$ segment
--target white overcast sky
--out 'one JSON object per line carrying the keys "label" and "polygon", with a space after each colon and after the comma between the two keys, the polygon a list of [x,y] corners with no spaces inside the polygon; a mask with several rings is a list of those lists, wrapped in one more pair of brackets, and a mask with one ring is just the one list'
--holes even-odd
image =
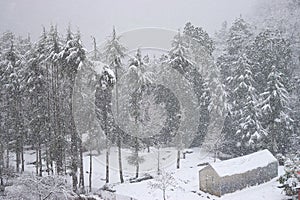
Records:
{"label": "white overcast sky", "polygon": [[241,14],[247,16],[252,13],[254,6],[260,0],[0,0],[0,32],[10,30],[19,35],[27,35],[29,32],[34,40],[40,35],[42,25],[49,27],[50,24],[57,24],[60,32],[64,32],[70,22],[75,32],[78,26],[82,34],[84,42],[87,47],[91,46],[90,36],[93,35],[100,41],[104,40],[107,35],[110,33],[114,24],[118,32],[122,32],[144,27],[159,27],[176,30],[183,27],[186,22],[191,21],[194,25],[203,27],[208,33],[212,34],[216,30],[220,28],[222,22],[225,20],[230,23]]}

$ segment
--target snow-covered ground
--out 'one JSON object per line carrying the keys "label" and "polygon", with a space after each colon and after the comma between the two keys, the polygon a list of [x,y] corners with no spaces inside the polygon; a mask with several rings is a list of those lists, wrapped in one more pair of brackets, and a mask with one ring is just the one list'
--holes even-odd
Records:
{"label": "snow-covered ground", "polygon": [[[164,148],[160,150],[160,164],[161,170],[165,171],[171,174],[175,179],[177,187],[169,188],[166,193],[167,199],[173,200],[208,199],[233,200],[270,200],[268,199],[277,200],[287,199],[281,189],[277,188],[278,185],[277,178],[275,178],[269,182],[256,186],[248,188],[229,194],[224,195],[220,198],[203,192],[199,190],[199,183],[198,172],[205,166],[198,166],[200,163],[213,162],[212,156],[201,149],[195,148],[192,153],[186,155],[186,159],[181,159],[180,164],[180,169],[176,169],[176,159],[177,151],[172,148]],[[110,179],[111,185],[116,191],[118,195],[128,196],[138,200],[162,200],[162,192],[161,190],[150,188],[149,183],[154,181],[152,180],[143,181],[138,183],[129,183],[129,179],[135,176],[135,167],[128,164],[126,157],[132,152],[128,149],[123,149],[122,153],[123,159],[123,166],[125,183],[121,184],[119,181],[118,166],[118,153],[116,148],[111,148],[110,155],[110,162],[111,166],[110,173]],[[93,156],[92,188],[95,192],[105,184],[105,150],[99,156]],[[141,164],[140,168],[141,176],[146,173],[156,177],[157,171],[158,155],[156,149],[151,149],[150,154],[146,150],[140,153],[145,158],[145,162]],[[27,151],[25,155],[26,165],[25,171],[32,173],[35,173],[35,166],[27,163],[35,162],[35,156],[34,151]],[[85,154],[84,159],[85,183],[88,187],[89,155]],[[283,168],[279,167],[279,174],[283,174]],[[67,181],[71,181],[70,176]]]}

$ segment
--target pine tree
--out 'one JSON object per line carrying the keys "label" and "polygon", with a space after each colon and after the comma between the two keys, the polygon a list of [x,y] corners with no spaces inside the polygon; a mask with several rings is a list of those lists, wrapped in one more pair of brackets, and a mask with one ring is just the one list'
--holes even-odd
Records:
{"label": "pine tree", "polygon": [[[245,132],[242,133],[240,127],[244,127],[245,119],[244,122],[240,120],[241,115],[246,115],[247,111],[241,109],[246,109],[246,104],[253,105],[249,103],[256,100],[255,94],[251,94],[251,98],[247,99],[243,96],[242,91],[247,91],[249,95],[253,91],[256,86],[252,77],[255,75],[252,69],[252,67],[247,54],[247,47],[251,40],[252,34],[250,25],[241,18],[239,18],[234,21],[228,32],[226,44],[222,55],[217,59],[217,66],[220,70],[221,75],[220,79],[225,88],[223,93],[226,98],[225,110],[226,112],[224,126],[222,133],[224,138],[224,151],[235,155],[247,153],[245,150],[241,151],[245,146],[246,150],[247,139],[244,138]],[[251,137],[251,132],[248,136],[248,143]],[[240,137],[236,137],[237,132]],[[240,141],[243,137],[244,141]],[[254,113],[253,116],[258,115]]]}
{"label": "pine tree", "polygon": [[213,42],[213,40],[209,37],[208,33],[204,31],[201,27],[194,27],[189,21],[185,26],[183,32],[184,39],[188,44],[188,46],[190,50],[190,54],[191,58],[194,62],[196,67],[203,77],[205,77],[209,74],[210,68],[213,63],[212,54],[215,48]]}
{"label": "pine tree", "polygon": [[44,141],[46,141],[46,137],[48,129],[48,123],[47,98],[47,87],[46,68],[44,64],[45,54],[44,56],[45,50],[44,46],[45,36],[44,34],[39,42],[38,42],[36,47],[32,50],[28,56],[27,66],[26,73],[26,89],[29,105],[29,119],[30,121],[29,126],[32,133],[32,138],[35,138],[32,142],[36,149],[36,173],[40,176],[42,176],[42,152],[41,147]]}
{"label": "pine tree", "polygon": [[227,21],[224,21],[221,26],[221,29],[216,32],[215,33],[213,37],[213,41],[215,46],[215,50],[213,52],[213,56],[216,58],[220,57],[224,52],[226,48],[226,42],[228,38],[228,25]]}
{"label": "pine tree", "polygon": [[136,166],[136,179],[139,175],[139,165],[144,161],[143,157],[139,157],[139,152],[141,148],[139,136],[142,135],[140,125],[142,117],[140,109],[142,102],[142,94],[144,90],[146,90],[153,81],[153,74],[147,71],[146,66],[143,62],[141,53],[141,49],[137,49],[136,55],[131,61],[127,74],[129,77],[130,81],[134,84],[133,87],[134,92],[131,94],[130,105],[130,114],[133,119],[133,124],[134,122],[133,129],[134,141],[132,155],[127,158],[129,163]]}
{"label": "pine tree", "polygon": [[231,111],[233,115],[234,120],[235,132],[234,137],[230,139],[236,142],[234,147],[238,147],[236,153],[237,154],[241,154],[243,155],[255,150],[258,145],[256,141],[263,138],[266,134],[260,122],[260,115],[259,111],[257,107],[258,101],[257,91],[255,88],[257,84],[254,82],[253,66],[245,54],[243,54],[239,59],[235,67],[234,65],[235,70],[233,73],[232,85],[234,86],[232,95],[234,99]]}
{"label": "pine tree", "polygon": [[207,83],[205,82],[197,68],[194,61],[191,61],[191,56],[189,47],[188,43],[179,31],[172,42],[172,47],[169,53],[169,66],[178,71],[185,78],[190,82],[192,86],[190,89],[192,89],[197,98],[200,110],[199,123],[197,134],[192,136],[194,138],[190,146],[193,147],[199,147],[202,143],[207,132],[208,122],[209,118],[208,107],[210,99],[209,91]]}
{"label": "pine tree", "polygon": [[6,97],[7,103],[7,109],[8,113],[7,120],[7,124],[9,128],[8,130],[12,130],[13,136],[14,150],[16,154],[16,171],[20,173],[20,164],[22,164],[22,168],[21,171],[23,172],[24,168],[23,155],[24,131],[23,126],[24,126],[22,114],[23,114],[22,97],[23,88],[22,83],[22,78],[23,74],[22,67],[23,66],[22,61],[22,57],[18,50],[17,45],[17,41],[12,33],[8,33],[9,39],[8,43],[4,52],[4,66],[3,81],[5,88]]}
{"label": "pine tree", "polygon": [[[119,81],[118,83],[119,78],[119,74],[121,74],[117,71],[120,70],[122,65],[122,61],[120,61],[124,58],[125,54],[125,47],[122,46],[119,41],[120,37],[119,38],[116,34],[115,28],[113,28],[111,39],[107,41],[105,45],[103,54],[106,62],[114,72],[116,77],[116,82],[115,86],[116,92],[116,109],[117,119],[119,118],[118,113],[119,115],[119,100],[118,87]],[[121,147],[122,143],[121,132],[117,133],[118,137],[117,146],[118,144],[118,152],[119,168],[120,180],[122,184],[124,182],[122,166],[122,164]]]}
{"label": "pine tree", "polygon": [[193,65],[193,63],[190,59],[190,55],[188,43],[186,42],[184,38],[181,34],[179,30],[176,36],[175,36],[173,41],[172,42],[172,47],[169,53],[170,59],[169,63],[173,68],[178,70],[179,72],[183,74],[186,73],[187,69],[189,65]]}
{"label": "pine tree", "polygon": [[257,89],[260,96],[260,103],[263,113],[261,119],[262,124],[269,134],[268,138],[264,145],[275,153],[276,152],[285,153],[287,143],[287,139],[291,135],[292,129],[292,123],[290,107],[290,95],[292,74],[291,65],[292,63],[290,46],[288,41],[284,39],[278,31],[267,30],[262,32],[256,37],[251,49],[251,59],[255,65],[254,67],[255,79],[258,84],[259,82]]}
{"label": "pine tree", "polygon": [[62,47],[62,43],[60,38],[58,34],[57,27],[51,26],[46,38],[45,45],[45,57],[46,55],[45,62],[48,74],[46,75],[48,79],[48,106],[50,111],[49,114],[51,129],[49,136],[51,138],[50,145],[50,167],[53,174],[54,170],[54,166],[53,162],[55,162],[56,169],[56,173],[60,175],[63,174],[63,161],[65,157],[65,152],[63,151],[65,143],[62,130],[62,104],[61,106],[62,99],[60,95],[64,93],[61,91],[62,85],[61,76],[61,70],[59,60],[59,53]]}
{"label": "pine tree", "polygon": [[223,82],[222,82],[220,65],[214,62],[212,57],[217,58],[224,53],[226,46],[226,42],[228,35],[227,21],[222,23],[222,29],[215,33],[213,40],[214,44],[213,56],[208,57],[210,62],[207,63],[208,67],[206,74],[205,81],[208,86],[210,94],[210,101],[208,107],[210,119],[211,119],[208,127],[208,131],[207,135],[205,139],[204,147],[211,151],[211,150],[215,151],[215,157],[220,150],[224,136],[222,133],[222,129],[224,125],[224,119],[226,114],[229,110],[230,105],[228,103],[227,99],[228,93]]}
{"label": "pine tree", "polygon": [[263,117],[265,120],[265,125],[267,129],[270,134],[269,140],[267,144],[268,146],[273,152],[277,153],[279,152],[284,154],[289,144],[288,141],[289,136],[292,130],[292,120],[289,115],[288,110],[289,112],[289,94],[287,90],[283,80],[285,75],[281,73],[276,66],[272,66],[272,68],[267,80],[267,86],[265,90],[261,95],[262,99],[261,102],[261,106]]}
{"label": "pine tree", "polygon": [[[60,53],[60,60],[64,65],[62,69],[66,76],[68,83],[68,87],[69,97],[68,95],[69,103],[68,101],[69,107],[69,120],[70,125],[69,129],[71,137],[71,166],[72,172],[73,190],[77,192],[77,180],[78,160],[80,161],[79,166],[80,164],[80,176],[79,185],[80,189],[84,189],[84,180],[82,154],[82,141],[81,136],[79,136],[76,129],[75,124],[73,113],[72,98],[74,89],[75,81],[75,77],[77,73],[79,66],[83,64],[83,63],[86,58],[85,54],[85,50],[82,45],[79,32],[74,36],[69,27],[67,34],[67,40],[65,45]],[[80,159],[78,159],[78,154],[80,155]]]}
{"label": "pine tree", "polygon": [[109,183],[109,157],[110,151],[111,141],[114,141],[113,136],[112,120],[111,107],[112,89],[115,83],[115,76],[113,72],[106,66],[105,66],[102,73],[98,79],[97,82],[95,96],[95,109],[97,119],[100,121],[101,128],[103,131],[106,137],[106,170],[105,174],[106,178],[106,183]]}

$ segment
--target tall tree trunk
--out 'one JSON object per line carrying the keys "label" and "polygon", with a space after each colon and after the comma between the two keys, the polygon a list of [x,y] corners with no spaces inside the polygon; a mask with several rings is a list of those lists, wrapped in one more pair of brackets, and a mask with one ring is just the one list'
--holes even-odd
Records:
{"label": "tall tree trunk", "polygon": [[4,166],[4,146],[2,141],[0,141],[0,165]]}
{"label": "tall tree trunk", "polygon": [[72,179],[73,191],[76,192],[77,192],[77,182],[78,184],[77,176],[77,172],[78,168],[77,163],[77,143],[76,138],[73,133],[71,137],[71,159],[72,175]]}
{"label": "tall tree trunk", "polygon": [[39,176],[42,177],[42,157],[41,142],[39,138],[38,150],[39,160]]}
{"label": "tall tree trunk", "polygon": [[110,139],[106,138],[106,183],[109,183],[109,159],[110,149],[109,140]]}
{"label": "tall tree trunk", "polygon": [[46,141],[45,149],[45,153],[46,165],[46,169],[48,176],[50,175],[49,160],[49,156],[48,145]]}
{"label": "tall tree trunk", "polygon": [[[119,170],[120,182],[122,183],[124,182],[122,166],[122,150],[121,152],[122,148],[121,147],[122,143],[121,138],[120,131],[118,131],[118,139],[117,143],[118,147],[118,156]],[[117,65],[117,61],[115,64],[115,70],[116,82],[115,86],[116,84],[116,109],[117,121],[119,117],[119,104],[118,99],[119,101],[118,96],[118,70],[117,70],[119,66]]]}
{"label": "tall tree trunk", "polygon": [[139,163],[137,161],[136,172],[136,178],[138,178],[139,174]]}
{"label": "tall tree trunk", "polygon": [[[78,148],[78,138],[75,130],[72,128],[71,139],[71,157],[72,175],[73,191],[76,192],[77,190],[77,185],[78,181],[77,179],[78,163],[77,164],[78,158],[78,152],[77,154]],[[73,127],[73,125],[71,126]]]}
{"label": "tall tree trunk", "polygon": [[119,139],[118,144],[118,154],[119,168],[120,182],[123,183],[124,183],[123,173],[122,166],[122,160],[121,149],[122,151],[121,146],[121,139]]}
{"label": "tall tree trunk", "polygon": [[[53,125],[54,135],[52,147],[52,159],[50,160],[54,160],[56,165],[56,173],[60,175],[62,175],[63,169],[62,155],[62,151],[63,147],[62,148],[63,139],[61,133],[60,122],[61,118],[60,120],[59,99],[59,69],[58,64],[52,62],[51,66],[52,72],[51,77],[52,93],[52,97],[53,105],[52,103],[53,121]],[[53,162],[52,165],[53,167]]]}
{"label": "tall tree trunk", "polygon": [[180,167],[180,150],[177,150],[177,169],[181,168]]}
{"label": "tall tree trunk", "polygon": [[[108,131],[108,127],[107,110],[107,104],[106,106],[105,104],[103,113],[104,117],[103,115],[104,125],[104,130],[106,137],[106,183],[109,183],[109,163],[110,147],[110,135]],[[107,99],[104,100],[107,102]]]}
{"label": "tall tree trunk", "polygon": [[[53,133],[53,138],[51,142],[51,154],[50,152],[51,161],[50,166],[51,164],[52,175],[54,172],[53,166],[54,168],[53,161],[55,161],[56,163],[57,149],[56,151],[57,141],[57,136],[58,138],[57,129],[57,124],[56,107],[56,97],[55,99],[56,93],[55,75],[54,66],[54,64],[51,64],[51,81],[52,99],[52,106],[51,104],[52,110],[52,115]],[[57,172],[58,174],[57,166],[56,168]]]}
{"label": "tall tree trunk", "polygon": [[18,128],[19,126],[20,140],[20,149],[21,165],[21,173],[23,173],[25,169],[25,165],[24,161],[25,163],[24,156],[24,123],[23,110],[21,98],[19,95],[18,102],[18,106],[19,110],[18,117],[19,121],[19,125]]}
{"label": "tall tree trunk", "polygon": [[160,175],[160,147],[158,147],[158,151],[157,162],[157,174]]}
{"label": "tall tree trunk", "polygon": [[56,90],[55,95],[56,115],[57,133],[58,137],[56,137],[57,139],[57,154],[59,155],[56,155],[57,161],[57,171],[59,175],[63,174],[63,164],[64,146],[64,137],[62,133],[61,120],[64,120],[61,118],[61,114],[62,110],[59,108],[61,108],[60,95],[60,88],[61,90],[60,84],[60,80],[61,82],[63,77],[59,77],[59,67],[57,63],[56,65],[56,70],[55,77],[56,87],[55,85]]}
{"label": "tall tree trunk", "polygon": [[89,166],[90,164],[89,168],[90,166],[89,171],[89,192],[92,192],[92,151],[90,148],[89,161]]}
{"label": "tall tree trunk", "polygon": [[150,145],[151,144],[147,143],[147,153],[150,153]]}
{"label": "tall tree trunk", "polygon": [[[9,138],[5,138],[6,150],[6,158],[4,159],[6,159],[5,163],[6,161],[5,165],[6,163],[6,168],[9,168],[9,159],[10,161],[9,156],[10,156],[9,153],[9,149],[10,147],[9,142]],[[10,119],[10,112],[7,112],[7,119]],[[6,98],[7,103],[7,107],[9,107],[9,102]],[[6,131],[8,131],[7,129]]]}
{"label": "tall tree trunk", "polygon": [[4,163],[2,159],[0,162],[0,186],[3,186],[4,185],[2,173],[3,173]]}
{"label": "tall tree trunk", "polygon": [[39,171],[39,157],[38,152],[39,154],[38,147],[37,145],[35,149],[36,159],[35,164],[36,170],[36,174],[38,177]]}
{"label": "tall tree trunk", "polygon": [[52,161],[52,152],[51,148],[52,144],[52,135],[51,118],[51,109],[50,92],[50,82],[51,82],[49,74],[49,66],[50,65],[46,64],[46,74],[47,92],[47,118],[46,122],[47,132],[47,140],[45,144],[46,144],[46,162],[47,172],[49,176],[50,174],[50,170],[52,170],[52,167],[50,168]]}
{"label": "tall tree trunk", "polygon": [[3,156],[4,152],[4,149],[2,141],[0,143],[1,146],[0,147],[1,154],[0,155],[0,185],[2,186],[4,185],[3,181],[3,177],[2,175],[4,167],[4,154]]}
{"label": "tall tree trunk", "polygon": [[7,143],[6,156],[6,168],[9,168],[10,163],[9,165],[10,162],[10,158],[9,160],[10,154],[9,150],[9,146]]}
{"label": "tall tree trunk", "polygon": [[[272,131],[273,129],[272,134],[271,138],[272,136],[272,145],[273,153],[278,153],[278,145],[276,139],[276,126],[274,121],[272,124]],[[275,120],[276,119],[272,120],[275,121]]]}
{"label": "tall tree trunk", "polygon": [[[3,185],[2,173],[4,166],[4,146],[2,141],[1,140],[0,142],[0,181],[1,181],[0,185]],[[2,138],[0,139],[2,140]]]}
{"label": "tall tree trunk", "polygon": [[138,151],[139,153],[139,146],[138,139],[136,136],[135,141],[135,153],[137,161],[136,164],[136,178],[138,178],[139,174],[139,156]]}
{"label": "tall tree trunk", "polygon": [[78,164],[78,151],[79,137],[76,130],[74,117],[73,114],[72,98],[73,92],[73,88],[75,79],[74,78],[75,74],[70,73],[69,76],[69,82],[70,86],[69,87],[70,91],[69,96],[69,102],[70,120],[71,139],[71,159],[72,173],[73,191],[76,192],[77,190],[77,186],[78,182],[77,178]]}
{"label": "tall tree trunk", "polygon": [[16,161],[16,172],[20,173],[20,148],[21,144],[20,140],[21,136],[20,131],[20,123],[18,109],[18,98],[17,95],[14,103],[15,103],[14,107],[15,106],[14,110],[16,127],[16,141],[15,145]]}
{"label": "tall tree trunk", "polygon": [[25,170],[25,165],[24,152],[24,148],[22,144],[21,149],[21,172],[23,173]]}
{"label": "tall tree trunk", "polygon": [[84,189],[84,176],[83,161],[83,151],[82,142],[83,141],[79,140],[80,156],[80,171],[79,184],[79,188],[83,190],[80,191],[85,192],[83,191]]}
{"label": "tall tree trunk", "polygon": [[18,149],[16,151],[16,172],[19,173],[20,171],[20,153]]}

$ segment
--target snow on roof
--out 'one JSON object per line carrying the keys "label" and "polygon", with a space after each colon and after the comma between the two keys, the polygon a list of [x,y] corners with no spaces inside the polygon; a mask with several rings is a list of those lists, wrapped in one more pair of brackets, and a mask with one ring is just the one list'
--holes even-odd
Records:
{"label": "snow on roof", "polygon": [[264,167],[273,162],[277,162],[277,159],[272,155],[273,154],[266,149],[261,151],[260,151],[247,155],[227,160],[219,162],[209,164],[216,172],[220,177],[228,176],[236,174],[241,174],[251,170],[256,169],[260,167]]}

